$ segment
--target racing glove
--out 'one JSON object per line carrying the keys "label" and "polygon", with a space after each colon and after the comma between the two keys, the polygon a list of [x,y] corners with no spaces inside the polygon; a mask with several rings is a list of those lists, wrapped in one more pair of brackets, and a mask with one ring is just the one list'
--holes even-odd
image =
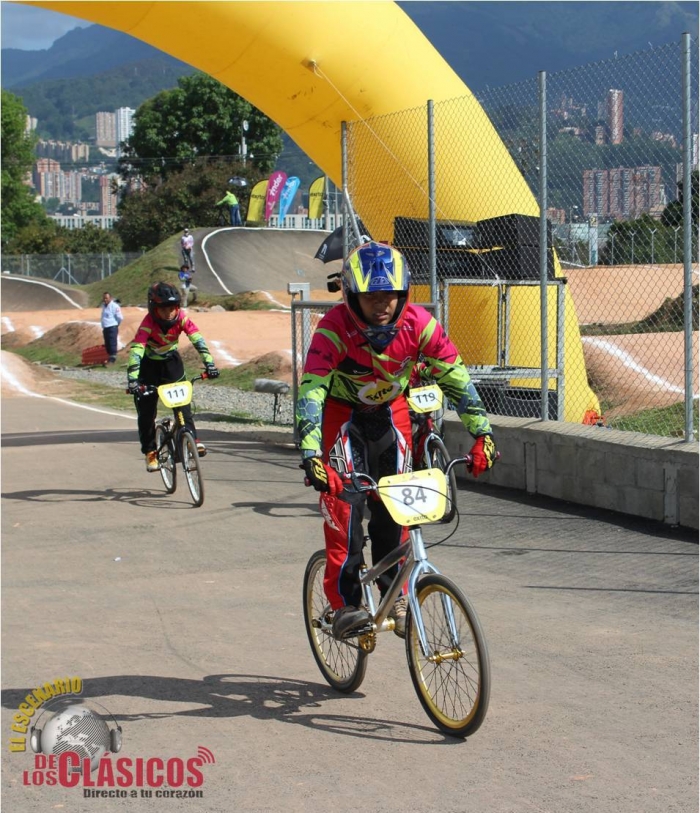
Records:
{"label": "racing glove", "polygon": [[496,447],[492,435],[486,434],[477,438],[472,448],[470,453],[473,459],[472,470],[472,474],[476,478],[492,467],[496,460],[497,454]]}
{"label": "racing glove", "polygon": [[129,379],[127,388],[129,393],[133,395],[137,395],[140,394],[140,390],[141,384],[137,379]]}
{"label": "racing glove", "polygon": [[205,369],[208,379],[214,379],[219,377],[220,373],[217,367],[212,363],[205,363]]}
{"label": "racing glove", "polygon": [[300,467],[304,469],[308,482],[316,491],[328,493],[333,497],[343,491],[343,483],[337,472],[331,467],[325,464],[320,457],[309,457],[304,459]]}

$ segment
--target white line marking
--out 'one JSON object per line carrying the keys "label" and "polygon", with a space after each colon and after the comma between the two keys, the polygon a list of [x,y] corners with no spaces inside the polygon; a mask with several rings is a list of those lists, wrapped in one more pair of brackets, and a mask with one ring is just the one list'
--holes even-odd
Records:
{"label": "white line marking", "polygon": [[239,366],[242,362],[236,359],[229,354],[224,348],[221,342],[215,341],[211,342],[213,348],[215,348],[217,354],[224,358],[228,363],[234,366]]}
{"label": "white line marking", "polygon": [[13,324],[9,317],[3,316],[2,319],[2,323],[6,330],[6,332],[16,332]]}
{"label": "white line marking", "polygon": [[39,326],[31,325],[30,329],[33,334],[35,339],[41,338],[45,333],[44,329]]}
{"label": "white line marking", "polygon": [[16,391],[28,397],[36,397],[59,402],[70,406],[117,417],[122,417],[131,420],[136,420],[137,416],[89,406],[75,402],[52,396],[46,396],[29,390],[21,384],[19,380],[3,366],[0,370],[0,380]]}
{"label": "white line marking", "polygon": [[[685,390],[654,374],[636,362],[632,356],[613,343],[608,341],[591,337],[582,337],[583,342],[594,346],[608,353],[621,361],[625,367],[640,374],[651,383],[658,385],[671,392],[684,394]],[[700,395],[693,393],[693,399],[698,399]]]}
{"label": "white line marking", "polygon": [[227,294],[232,295],[232,292],[228,289],[214,269],[210,261],[206,248],[206,244],[209,238],[219,233],[219,232],[231,230],[234,227],[224,228],[218,229],[206,235],[200,246],[202,253],[204,254],[205,260],[211,272],[216,278],[221,286]]}
{"label": "white line marking", "polygon": [[82,309],[82,306],[77,303],[72,299],[63,291],[50,284],[32,279],[29,279],[13,277],[12,281],[24,282],[39,285],[46,287],[62,296],[72,305],[76,308]]}

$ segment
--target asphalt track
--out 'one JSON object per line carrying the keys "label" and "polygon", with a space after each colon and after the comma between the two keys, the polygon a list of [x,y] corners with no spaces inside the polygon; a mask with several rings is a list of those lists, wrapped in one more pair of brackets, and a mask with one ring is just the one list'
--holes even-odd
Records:
{"label": "asphalt track", "polygon": [[[302,619],[301,584],[306,560],[322,543],[314,493],[302,486],[297,456],[293,449],[264,445],[250,435],[222,433],[211,424],[200,431],[211,451],[205,460],[206,501],[194,510],[182,489],[165,496],[159,476],[146,474],[138,449],[134,416],[102,414],[55,400],[18,397],[3,402],[2,459],[3,808],[14,813],[121,811],[279,811],[333,813],[419,810],[452,813],[683,813],[697,809],[697,534],[476,484],[460,491],[461,523],[451,538],[430,552],[433,563],[465,589],[480,614],[490,648],[493,682],[490,709],[483,727],[466,742],[454,742],[433,728],[413,692],[401,642],[391,634],[381,637],[363,685],[353,696],[336,695],[323,681],[309,650]],[[106,707],[123,727],[122,758],[190,758],[203,745],[216,760],[204,766],[203,799],[97,799],[83,798],[82,789],[23,785],[23,772],[33,767],[33,754],[8,752],[12,715],[29,690],[62,676],[81,676],[85,695]],[[433,541],[442,536],[443,526],[428,531]]]}
{"label": "asphalt track", "polygon": [[328,233],[323,231],[264,228],[225,227],[216,229],[198,229],[194,231],[195,247],[196,283],[204,291],[211,293],[236,293],[259,290],[272,291],[286,291],[288,282],[310,283],[311,289],[325,289],[328,274],[340,269],[341,263],[337,261],[325,264],[313,257]]}
{"label": "asphalt track", "polygon": [[51,281],[41,280],[29,277],[23,277],[3,274],[1,278],[2,312],[24,312],[67,309],[73,307],[80,309],[87,306],[88,298],[86,293],[76,288]]}

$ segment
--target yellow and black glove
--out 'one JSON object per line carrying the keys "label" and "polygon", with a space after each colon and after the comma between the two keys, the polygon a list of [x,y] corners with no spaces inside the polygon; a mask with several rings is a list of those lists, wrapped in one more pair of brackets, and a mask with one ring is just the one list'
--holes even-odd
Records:
{"label": "yellow and black glove", "polygon": [[307,485],[313,486],[316,491],[328,493],[332,496],[335,496],[343,490],[343,484],[337,472],[332,468],[324,463],[320,457],[315,456],[304,459],[300,467],[304,469],[306,476]]}

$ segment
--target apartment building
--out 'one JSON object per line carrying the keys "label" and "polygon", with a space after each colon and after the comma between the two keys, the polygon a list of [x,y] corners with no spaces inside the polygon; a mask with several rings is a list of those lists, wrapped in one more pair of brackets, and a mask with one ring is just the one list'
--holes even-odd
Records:
{"label": "apartment building", "polygon": [[622,90],[616,89],[609,89],[606,101],[606,121],[611,144],[622,144],[624,135],[623,133],[624,125],[624,94]]}
{"label": "apartment building", "polygon": [[78,204],[82,198],[81,173],[74,171],[63,171],[59,162],[48,158],[41,158],[36,162],[33,174],[33,185],[43,199],[56,198],[62,203],[67,202]]}
{"label": "apartment building", "polygon": [[128,107],[120,108],[115,111],[116,133],[117,155],[119,158],[120,152],[120,144],[129,139],[133,131],[133,116],[136,111]]}
{"label": "apartment building", "polygon": [[89,161],[89,153],[90,149],[89,145],[80,142],[76,143],[50,140],[39,140],[36,147],[36,153],[38,158],[49,158],[59,162],[70,163],[85,163]]}
{"label": "apartment building", "polygon": [[602,218],[627,219],[634,219],[645,213],[658,217],[666,204],[665,188],[662,179],[661,167],[645,165],[631,168],[620,167],[607,170],[597,169],[583,171],[583,209],[585,217],[594,214]]}
{"label": "apartment building", "polygon": [[116,114],[113,112],[96,112],[96,147],[113,148],[117,146],[116,119]]}
{"label": "apartment building", "polygon": [[117,211],[118,196],[113,190],[113,180],[119,176],[112,174],[110,175],[102,175],[99,180],[100,190],[100,205],[99,214],[104,217],[117,217]]}

